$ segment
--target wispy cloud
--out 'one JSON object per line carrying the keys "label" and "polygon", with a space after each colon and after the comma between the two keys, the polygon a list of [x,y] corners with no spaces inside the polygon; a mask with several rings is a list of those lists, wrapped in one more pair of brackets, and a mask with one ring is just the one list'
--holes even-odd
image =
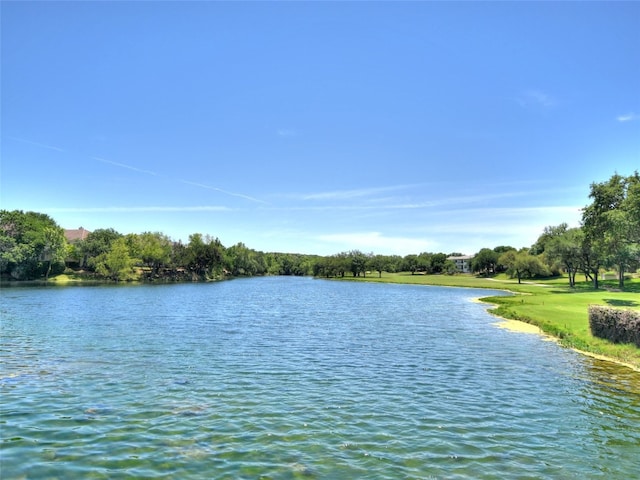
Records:
{"label": "wispy cloud", "polygon": [[227,195],[233,196],[245,199],[255,202],[265,204],[269,204],[262,200],[240,193],[232,192],[213,186],[209,185],[182,179],[178,181],[184,184],[190,185],[205,189],[216,191],[223,193]]}
{"label": "wispy cloud", "polygon": [[297,131],[293,130],[294,129],[281,128],[276,131],[276,134],[281,137],[292,137],[297,136]]}
{"label": "wispy cloud", "polygon": [[491,217],[497,218],[502,217],[509,217],[520,218],[525,222],[533,217],[543,217],[567,215],[572,216],[580,214],[583,207],[579,206],[571,205],[569,206],[536,206],[514,207],[473,208],[444,211],[438,211],[437,214],[446,216],[459,215],[463,215],[483,221],[484,218]]}
{"label": "wispy cloud", "polygon": [[402,190],[414,187],[417,185],[393,185],[395,186],[378,187],[364,188],[360,189],[342,190],[304,194],[300,195],[299,198],[303,200],[341,200],[372,196],[381,193],[386,193],[386,192]]}
{"label": "wispy cloud", "polygon": [[140,173],[142,173],[153,176],[161,176],[157,173],[152,171],[139,168],[129,165],[105,159],[98,157],[92,157],[93,159],[103,163],[109,164],[115,166],[133,171]]}
{"label": "wispy cloud", "polygon": [[218,212],[233,211],[229,208],[224,206],[126,206],[122,207],[118,206],[110,206],[106,207],[51,207],[39,209],[41,211],[55,213],[157,213],[180,212]]}
{"label": "wispy cloud", "polygon": [[65,152],[65,150],[59,147],[32,141],[20,138],[9,136],[4,137],[8,139],[9,139],[23,143],[36,146],[47,149],[60,152]]}
{"label": "wispy cloud", "polygon": [[[487,204],[501,199],[522,198],[549,194],[555,192],[549,189],[504,191],[456,196],[435,195],[430,198],[423,198],[419,195],[412,199],[407,196],[397,197],[374,197],[378,193],[382,193],[394,190],[409,189],[418,185],[398,185],[398,186],[338,191],[292,196],[292,198],[299,200],[307,200],[338,201],[343,203],[337,204],[333,203],[313,204],[304,203],[274,208],[285,210],[307,210],[311,211],[334,210],[407,210],[433,209],[437,206],[440,211],[447,207],[462,206],[466,204]],[[364,200],[359,202],[349,202],[358,199]]]}
{"label": "wispy cloud", "polygon": [[335,244],[341,248],[348,249],[356,249],[367,252],[372,250],[376,253],[405,255],[409,252],[419,252],[428,250],[433,244],[427,240],[407,237],[394,237],[386,236],[379,232],[354,232],[352,233],[341,233],[321,235],[316,238],[320,241]]}
{"label": "wispy cloud", "polygon": [[[488,237],[496,237],[525,236],[530,237],[530,244],[541,234],[546,226],[555,225],[566,222],[571,227],[579,226],[581,218],[581,207],[575,206],[538,206],[530,207],[476,208],[433,212],[425,220],[425,225],[414,229],[414,233],[420,233],[427,236],[436,232],[440,235],[452,235],[462,240],[469,235],[484,235]],[[526,246],[526,242],[519,245]]]}
{"label": "wispy cloud", "polygon": [[[217,187],[205,184],[199,182],[195,182],[183,179],[177,179],[177,181],[184,184],[215,191],[231,196],[237,197],[249,200],[254,202],[266,204],[266,202],[245,194],[233,192]],[[152,176],[164,178],[168,178],[167,176],[156,172],[136,167],[131,165],[113,161],[98,157],[92,157],[94,160],[121,168]]]}
{"label": "wispy cloud", "polygon": [[627,122],[634,121],[640,119],[640,115],[632,112],[629,112],[629,113],[616,117],[617,121],[622,123]]}
{"label": "wispy cloud", "polygon": [[[406,184],[345,190],[293,194],[280,196],[289,199],[307,201],[324,201],[329,202],[362,199],[367,201],[359,204],[351,203],[344,208],[377,208],[414,209],[456,204],[485,202],[498,199],[551,194],[558,190],[522,188],[514,189],[497,188],[501,187],[508,187],[532,185],[532,182],[512,182],[501,184],[489,185],[491,193],[472,194],[457,196],[436,195],[432,192],[443,190],[443,182],[438,182],[437,189],[429,188],[430,184]],[[402,191],[407,192],[399,196],[380,196],[380,194]],[[424,199],[425,191],[430,192],[431,198]],[[562,191],[566,192],[568,187],[563,186]]]}
{"label": "wispy cloud", "polygon": [[540,90],[533,89],[531,90],[527,90],[523,92],[518,96],[517,101],[522,107],[529,108],[534,107],[548,109],[557,105],[557,100],[547,93]]}

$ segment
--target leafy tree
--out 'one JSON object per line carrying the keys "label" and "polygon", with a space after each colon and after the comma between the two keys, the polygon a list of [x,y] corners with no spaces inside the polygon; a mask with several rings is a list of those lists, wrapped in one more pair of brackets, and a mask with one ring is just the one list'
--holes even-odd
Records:
{"label": "leafy tree", "polygon": [[590,184],[590,196],[592,203],[583,209],[583,227],[588,240],[597,250],[604,252],[606,264],[617,266],[619,278],[619,287],[624,288],[624,275],[628,268],[637,263],[640,252],[640,187],[640,176],[637,171],[632,175],[625,177],[616,173],[608,181]]}
{"label": "leafy tree", "polygon": [[404,257],[403,262],[403,270],[408,271],[410,271],[413,276],[415,273],[418,269],[418,256],[414,254],[409,254]]}
{"label": "leafy tree", "polygon": [[350,270],[351,262],[350,257],[348,252],[342,252],[337,254],[330,257],[329,265],[331,270],[334,271],[336,276],[344,277],[346,272]]}
{"label": "leafy tree", "polygon": [[343,252],[335,255],[314,258],[312,270],[313,274],[317,276],[323,276],[327,278],[335,276],[344,277],[345,273],[349,270],[350,262],[347,253]]}
{"label": "leafy tree", "polygon": [[19,280],[34,279],[44,275],[46,279],[54,267],[64,269],[64,259],[66,255],[67,246],[63,231],[48,215],[34,212],[0,210],[0,273],[9,275],[13,278]]}
{"label": "leafy tree", "polygon": [[501,246],[494,248],[494,250],[498,255],[498,260],[496,264],[496,271],[499,272],[503,272],[507,270],[507,267],[500,262],[500,259],[503,254],[509,251],[515,251],[517,250],[513,247],[509,246]]}
{"label": "leafy tree", "polygon": [[367,256],[359,250],[353,250],[349,252],[350,266],[350,270],[354,277],[358,276],[362,273],[365,277],[366,275]]}
{"label": "leafy tree", "polygon": [[569,228],[565,222],[557,226],[550,226],[545,228],[543,235],[545,238],[545,254],[548,259],[560,262],[569,277],[569,283],[570,287],[575,287],[575,277],[579,269],[584,265],[583,258],[583,250],[584,234],[580,228]]}
{"label": "leafy tree", "polygon": [[504,253],[511,250],[515,250],[515,248],[511,246],[497,246],[499,247],[495,247],[493,250],[500,255],[503,253]]}
{"label": "leafy tree", "polygon": [[630,241],[636,244],[640,244],[640,178],[637,171],[633,176],[628,177],[627,194],[624,207],[627,213],[628,219],[630,223],[629,230],[629,237]]}
{"label": "leafy tree", "polygon": [[471,267],[473,272],[482,272],[486,275],[496,272],[498,262],[499,254],[493,250],[488,248],[483,248],[473,258],[471,263]]}
{"label": "leafy tree", "polygon": [[145,232],[137,236],[138,246],[138,250],[135,256],[139,257],[143,264],[151,269],[152,273],[157,274],[160,268],[169,264],[171,260],[172,246],[172,242],[169,237],[159,232]]}
{"label": "leafy tree", "polygon": [[453,275],[459,272],[455,262],[447,259],[444,264],[442,270],[442,272],[447,274],[448,275]]}
{"label": "leafy tree", "polygon": [[605,256],[601,250],[601,245],[597,242],[593,242],[591,238],[586,235],[583,229],[583,239],[581,247],[581,262],[582,268],[585,274],[585,280],[587,281],[591,280],[595,289],[599,289],[599,281],[598,277],[600,269],[603,265]]}
{"label": "leafy tree", "polygon": [[391,256],[387,256],[387,267],[386,267],[388,272],[393,273],[401,271],[401,267],[403,260],[402,256],[396,255],[389,255]]}
{"label": "leafy tree", "polygon": [[533,278],[537,276],[546,276],[549,272],[547,267],[543,264],[538,256],[531,255],[527,249],[523,249],[519,251],[511,250],[506,252],[501,255],[499,259],[499,263],[507,267],[507,271],[512,277],[516,276],[520,284],[522,278]]}
{"label": "leafy tree", "polygon": [[64,263],[67,251],[67,244],[62,228],[55,226],[48,226],[43,229],[44,243],[41,258],[47,265],[45,276],[45,280],[47,281],[54,265],[62,266],[61,271],[64,270]]}
{"label": "leafy tree", "polygon": [[447,255],[443,253],[437,253],[430,256],[430,269],[427,271],[430,273],[440,273],[445,272],[446,269]]}
{"label": "leafy tree", "polygon": [[116,281],[121,281],[130,280],[135,278],[134,267],[136,260],[130,256],[130,250],[126,240],[123,236],[112,242],[108,251],[101,254],[95,258],[95,269],[98,274]]}
{"label": "leafy tree", "polygon": [[280,275],[291,276],[289,275],[302,276],[308,274],[312,268],[308,256],[296,254],[285,254],[279,253],[277,254],[272,254],[275,258],[275,263],[269,269],[269,273]]}
{"label": "leafy tree", "polygon": [[240,243],[228,248],[226,252],[226,265],[230,272],[235,276],[245,275],[250,276],[266,272],[266,267],[262,268],[258,260],[256,252],[250,249],[240,242]]}
{"label": "leafy tree", "polygon": [[198,233],[189,236],[189,242],[181,252],[181,264],[190,271],[193,279],[207,279],[221,274],[223,269],[223,264],[225,253],[224,247],[218,239]]}
{"label": "leafy tree", "polygon": [[80,264],[81,266],[85,266],[91,270],[95,270],[96,261],[97,257],[110,251],[112,242],[122,237],[123,235],[111,228],[106,229],[98,229],[88,234],[86,238],[76,243],[76,248],[82,257]]}
{"label": "leafy tree", "polygon": [[370,255],[368,266],[373,270],[379,272],[379,279],[382,275],[382,272],[386,270],[390,264],[389,257],[382,255]]}
{"label": "leafy tree", "polygon": [[417,270],[423,272],[428,273],[432,273],[433,269],[432,260],[433,254],[426,252],[421,252],[417,257]]}

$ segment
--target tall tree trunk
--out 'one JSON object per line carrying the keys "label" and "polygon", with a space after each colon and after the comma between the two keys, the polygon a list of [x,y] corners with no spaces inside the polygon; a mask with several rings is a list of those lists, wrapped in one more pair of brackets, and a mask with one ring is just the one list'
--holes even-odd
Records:
{"label": "tall tree trunk", "polygon": [[624,288],[624,269],[623,265],[620,265],[619,272],[619,278],[618,276],[619,282],[619,288],[622,289]]}

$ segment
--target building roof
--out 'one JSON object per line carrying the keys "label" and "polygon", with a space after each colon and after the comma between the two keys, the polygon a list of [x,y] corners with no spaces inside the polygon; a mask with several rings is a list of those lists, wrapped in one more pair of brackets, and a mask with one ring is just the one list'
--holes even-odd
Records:
{"label": "building roof", "polygon": [[91,232],[81,227],[77,229],[64,229],[64,235],[67,241],[71,243],[82,240],[86,239],[86,238]]}

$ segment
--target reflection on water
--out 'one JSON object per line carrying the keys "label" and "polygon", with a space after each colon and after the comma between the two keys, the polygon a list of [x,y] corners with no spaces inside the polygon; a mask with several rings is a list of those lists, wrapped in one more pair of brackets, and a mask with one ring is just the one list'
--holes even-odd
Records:
{"label": "reflection on water", "polygon": [[640,374],[624,367],[578,354],[537,337],[496,328],[483,306],[467,300],[485,293],[460,289],[370,284],[349,284],[293,278],[264,278],[215,284],[3,290],[0,300],[2,323],[0,381],[2,478],[576,478],[629,478],[638,471],[640,454]]}

